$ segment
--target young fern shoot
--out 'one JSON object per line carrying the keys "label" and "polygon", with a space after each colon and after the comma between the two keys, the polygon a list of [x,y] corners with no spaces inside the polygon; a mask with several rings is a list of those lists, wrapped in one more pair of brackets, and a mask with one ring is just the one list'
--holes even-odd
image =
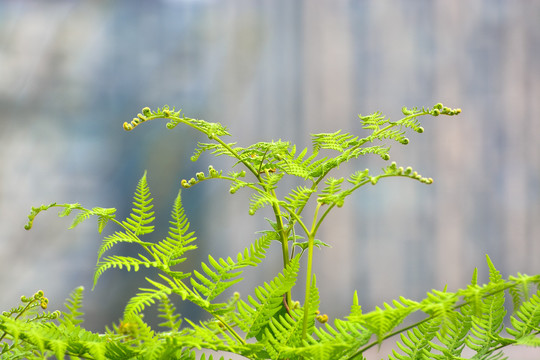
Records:
{"label": "young fern shoot", "polygon": [[[340,165],[366,155],[375,155],[387,162],[390,158],[390,143],[408,144],[407,131],[424,132],[418,119],[422,116],[458,115],[461,111],[437,104],[431,108],[402,108],[403,118],[394,122],[379,113],[359,117],[360,125],[367,135],[363,137],[341,131],[313,134],[311,149],[300,149],[286,141],[259,142],[245,147],[223,140],[231,134],[220,124],[186,117],[181,112],[167,106],[156,110],[146,108],[123,128],[129,131],[146,121],[165,118],[169,129],[184,125],[204,134],[210,141],[198,143],[191,159],[196,162],[203,153],[233,158],[235,171],[224,172],[210,165],[207,172],[201,171],[180,182],[182,188],[188,189],[204,181],[217,179],[229,182],[231,195],[240,190],[252,191],[248,211],[252,216],[265,207],[273,213],[269,229],[234,257],[218,258],[209,255],[198,269],[182,269],[188,254],[196,248],[194,234],[184,213],[180,190],[173,200],[167,236],[159,240],[152,239],[154,219],[153,201],[145,172],[136,185],[132,212],[123,220],[117,220],[115,208],[86,208],[79,204],[51,204],[32,208],[25,228],[31,229],[38,213],[57,207],[61,217],[75,214],[71,229],[92,216],[97,216],[99,233],[111,222],[118,230],[103,238],[98,254],[94,277],[94,287],[105,271],[116,268],[137,271],[148,267],[155,270],[153,277],[146,277],[146,285],[128,301],[121,320],[102,335],[82,329],[82,287],[77,288],[66,301],[66,312],[44,312],[48,302],[41,291],[30,297],[21,297],[22,305],[0,314],[0,357],[8,359],[42,359],[70,357],[76,359],[149,359],[209,360],[214,358],[194,351],[203,349],[238,354],[253,360],[344,360],[363,359],[365,351],[398,334],[401,338],[389,359],[462,359],[464,349],[474,352],[473,359],[498,359],[504,356],[501,349],[509,345],[540,346],[540,292],[531,289],[540,286],[540,275],[531,276],[520,274],[505,281],[487,256],[490,277],[488,285],[477,285],[477,270],[469,286],[455,292],[431,290],[421,302],[402,297],[364,314],[355,293],[349,315],[344,319],[329,320],[327,315],[319,313],[320,298],[313,267],[313,249],[330,245],[316,238],[321,226],[332,210],[343,206],[347,197],[365,185],[374,185],[386,177],[406,177],[429,185],[434,181],[392,161],[376,173],[366,168],[341,177],[334,172]],[[273,279],[256,287],[253,294],[244,299],[236,292],[226,300],[221,300],[229,290],[241,280],[244,269],[258,266],[265,258],[272,241],[281,244],[282,270]],[[175,297],[191,302],[210,317],[197,323],[180,315],[174,302]],[[144,310],[157,303],[162,332],[152,329],[143,319]],[[114,246],[121,243],[139,247],[137,256],[106,255]],[[303,301],[294,301],[292,294],[301,272],[306,273]],[[504,329],[503,318],[508,312],[504,295],[507,290],[511,296],[514,309],[510,318],[511,328]],[[424,319],[408,326],[400,326],[414,311],[424,313]],[[281,180],[291,176],[297,178],[301,184],[292,189],[279,189],[286,183]],[[307,205],[311,202],[315,205],[311,214]],[[301,257],[306,257],[305,268],[301,267]]]}
{"label": "young fern shoot", "polygon": [[[382,178],[394,176],[408,177],[427,184],[433,183],[433,179],[423,177],[411,168],[398,167],[395,162],[383,169],[383,173],[371,175],[368,169],[354,173],[348,179],[331,177],[330,173],[341,164],[364,155],[375,154],[386,160],[390,159],[390,146],[378,144],[382,141],[389,140],[405,145],[410,141],[405,136],[407,128],[421,134],[424,130],[417,119],[421,116],[458,115],[462,110],[448,108],[439,103],[431,108],[402,109],[404,117],[394,122],[378,113],[367,116],[359,116],[362,128],[371,131],[369,135],[361,138],[339,130],[333,133],[312,134],[312,154],[305,158],[309,150],[304,149],[297,155],[296,146],[284,141],[260,142],[247,147],[238,147],[236,142],[228,143],[222,140],[222,136],[230,136],[228,130],[220,124],[186,117],[180,112],[165,106],[155,111],[145,107],[130,123],[124,123],[124,129],[129,131],[144,122],[161,118],[169,119],[167,128],[172,129],[181,124],[187,125],[204,134],[213,142],[199,143],[192,158],[195,162],[203,152],[209,152],[217,156],[228,156],[236,160],[235,165],[243,165],[245,170],[224,176],[222,172],[210,167],[208,175],[197,173],[196,177],[180,182],[185,189],[209,179],[221,179],[231,182],[230,192],[234,193],[241,188],[249,188],[253,191],[248,212],[252,215],[265,206],[271,206],[275,219],[273,226],[282,248],[283,268],[288,266],[294,250],[288,243],[296,243],[296,225],[304,233],[307,243],[304,247],[307,251],[307,261],[302,338],[306,339],[309,316],[316,309],[310,309],[309,300],[312,289],[312,265],[316,234],[322,222],[333,208],[343,206],[345,199],[356,190],[367,184],[375,184]],[[307,184],[294,189],[282,199],[278,198],[275,190],[285,175],[300,178]],[[317,204],[310,224],[305,222],[303,212],[306,205],[311,198],[316,198]],[[290,289],[286,294],[284,305],[289,309],[292,305],[292,297]],[[320,157],[319,152],[323,149],[332,150],[337,154],[333,156]],[[246,171],[255,176],[251,181],[245,179]],[[341,188],[348,183],[348,188]]]}

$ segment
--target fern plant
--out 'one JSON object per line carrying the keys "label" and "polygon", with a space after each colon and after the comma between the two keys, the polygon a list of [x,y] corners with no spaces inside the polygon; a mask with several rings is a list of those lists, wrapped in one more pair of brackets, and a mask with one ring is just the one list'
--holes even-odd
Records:
{"label": "fern plant", "polygon": [[[390,159],[388,141],[407,145],[406,131],[424,132],[418,119],[422,116],[457,115],[462,111],[437,104],[431,108],[402,109],[404,118],[393,122],[379,113],[360,117],[361,126],[369,135],[362,137],[340,131],[312,135],[311,152],[284,141],[259,142],[245,147],[223,140],[231,134],[221,124],[192,119],[167,106],[153,111],[147,107],[123,128],[128,131],[147,121],[164,118],[169,120],[167,128],[172,129],[179,125],[187,126],[205,135],[210,142],[198,142],[191,159],[195,161],[205,152],[218,156],[227,156],[234,160],[233,170],[226,172],[209,166],[207,172],[197,172],[192,178],[180,181],[185,190],[205,181],[218,180],[229,182],[232,195],[240,190],[251,191],[248,213],[253,215],[266,206],[274,215],[260,236],[234,257],[216,258],[211,255],[196,269],[186,269],[183,263],[196,247],[196,238],[185,215],[180,190],[173,201],[167,235],[162,239],[152,238],[154,216],[152,199],[146,171],[139,180],[135,189],[132,211],[126,219],[117,220],[115,208],[86,208],[79,204],[55,203],[32,208],[26,228],[31,229],[36,216],[43,211],[58,207],[61,218],[75,212],[72,228],[93,216],[97,217],[98,233],[112,222],[117,230],[102,240],[94,275],[94,288],[103,273],[113,267],[134,272],[146,267],[157,270],[157,276],[145,278],[145,283],[126,305],[120,320],[102,333],[94,333],[82,328],[82,288],[76,288],[66,301],[66,311],[46,312],[48,301],[42,291],[21,299],[22,304],[0,314],[0,354],[2,359],[179,359],[214,359],[204,351],[221,351],[220,359],[227,359],[235,353],[249,359],[295,359],[346,360],[363,359],[367,350],[399,335],[399,340],[389,359],[498,359],[504,358],[504,348],[511,345],[540,346],[540,275],[530,276],[521,274],[504,279],[487,256],[490,277],[488,284],[478,285],[476,270],[470,285],[457,291],[431,290],[420,302],[401,297],[370,312],[363,312],[355,293],[348,317],[330,322],[328,316],[319,312],[320,298],[313,266],[314,248],[328,245],[315,237],[330,211],[342,206],[349,195],[365,185],[374,185],[386,177],[405,177],[430,185],[434,180],[422,176],[409,167],[402,167],[393,162],[374,174],[370,169],[356,171],[345,177],[331,176],[340,165],[365,155],[377,155],[386,161]],[[261,283],[247,299],[230,290],[241,280],[245,270],[260,265],[273,241],[279,243],[282,255],[282,270],[270,281]],[[179,301],[190,301],[208,315],[198,322],[181,316],[175,309]],[[137,256],[106,255],[118,243],[129,243],[140,248]],[[142,317],[149,306],[156,306],[162,322],[154,329]],[[286,191],[282,198],[277,195],[283,179],[293,176],[302,184]],[[304,293],[293,299],[300,274],[304,274]],[[424,314],[423,320],[412,323],[406,319],[418,312]],[[512,306],[505,305],[505,293],[511,294]],[[511,313],[509,326],[505,328],[504,317]],[[306,257],[304,268],[299,260]]]}

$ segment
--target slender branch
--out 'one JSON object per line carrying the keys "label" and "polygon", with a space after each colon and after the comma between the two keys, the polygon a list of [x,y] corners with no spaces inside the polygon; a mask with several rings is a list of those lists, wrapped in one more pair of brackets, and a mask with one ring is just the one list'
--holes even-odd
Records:
{"label": "slender branch", "polygon": [[246,343],[244,339],[228,324],[218,315],[214,313],[212,313],[207,310],[207,311],[223,325],[233,337],[243,345],[246,345]]}
{"label": "slender branch", "polygon": [[319,203],[315,210],[311,231],[307,232],[308,238],[308,255],[306,275],[305,297],[304,302],[304,310],[302,330],[302,339],[305,339],[307,334],[308,318],[310,311],[310,304],[312,269],[314,241],[316,232],[316,228],[318,213],[320,208],[322,204]]}

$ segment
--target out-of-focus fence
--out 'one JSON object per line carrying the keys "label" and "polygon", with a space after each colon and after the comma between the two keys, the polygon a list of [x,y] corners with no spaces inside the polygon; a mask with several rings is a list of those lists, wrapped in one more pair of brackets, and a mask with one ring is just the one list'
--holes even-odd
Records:
{"label": "out-of-focus fence", "polygon": [[[241,144],[280,138],[309,147],[309,133],[343,130],[362,134],[357,116],[380,110],[397,119],[402,106],[431,106],[438,102],[464,110],[457,118],[425,118],[425,134],[411,136],[410,146],[393,145],[393,160],[436,179],[432,186],[395,178],[360,191],[328,219],[319,237],[334,246],[317,254],[316,263],[323,310],[331,316],[345,316],[355,288],[367,310],[400,295],[416,299],[432,288],[465,286],[477,265],[486,276],[485,253],[506,275],[517,272],[540,273],[540,139],[540,1],[325,1],[123,1],[112,2],[34,1],[4,1],[0,3],[0,279],[2,309],[16,304],[18,297],[43,287],[58,307],[71,289],[83,283],[89,290],[99,238],[92,223],[75,230],[65,230],[69,223],[50,214],[38,217],[31,233],[22,229],[30,206],[57,201],[118,208],[120,217],[128,214],[137,180],[147,168],[161,226],[167,225],[170,202],[183,179],[208,166],[208,157],[193,165],[188,161],[197,139],[193,131],[168,132],[162,124],[146,124],[132,133],[122,132],[122,121],[128,121],[144,106],[176,105],[188,115],[226,124]],[[183,193],[186,209],[200,240],[200,258],[209,250],[223,256],[235,255],[251,242],[266,224],[247,215],[247,194],[229,195],[225,184],[207,183]],[[99,328],[121,316],[119,306],[134,292],[133,275],[111,270],[93,293],[86,292],[86,309],[91,326]],[[251,274],[246,273],[247,286],[270,280],[268,273],[279,271],[279,255]],[[382,168],[385,162],[374,157],[353,162],[347,169]],[[211,160],[216,167],[227,163],[223,160]]]}

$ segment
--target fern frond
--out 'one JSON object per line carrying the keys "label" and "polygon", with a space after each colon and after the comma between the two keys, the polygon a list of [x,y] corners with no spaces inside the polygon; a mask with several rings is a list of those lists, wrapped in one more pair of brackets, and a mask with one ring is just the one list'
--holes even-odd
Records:
{"label": "fern frond", "polygon": [[210,152],[211,155],[220,156],[225,155],[231,157],[235,157],[233,152],[232,154],[229,149],[230,148],[237,152],[243,149],[241,148],[235,148],[236,142],[230,143],[227,144],[228,148],[223,146],[221,143],[206,143],[198,142],[198,143],[191,158],[193,162],[197,161],[201,155],[205,152]]}
{"label": "fern frond", "polygon": [[272,190],[277,187],[277,183],[281,180],[285,173],[281,173],[269,172],[266,174],[268,175],[261,178],[261,184],[267,192],[268,191]]}
{"label": "fern frond", "polygon": [[387,303],[384,303],[384,309],[377,306],[375,310],[363,314],[360,312],[357,314],[352,314],[347,318],[352,322],[357,322],[363,326],[376,336],[379,343],[394,329],[410,314],[420,309],[421,304],[403,297],[400,297],[400,301],[396,300],[392,302],[393,306]]}
{"label": "fern frond", "polygon": [[432,348],[432,340],[435,336],[441,325],[440,318],[433,318],[433,319],[425,322],[416,327],[411,330],[408,330],[406,334],[400,334],[402,344],[398,341],[397,346],[406,354],[400,354],[393,349],[393,355],[388,356],[390,360],[411,360],[424,359],[428,358]]}
{"label": "fern frond", "polygon": [[310,156],[305,159],[304,158],[307,153],[307,148],[304,148],[296,157],[296,147],[294,144],[290,149],[288,154],[280,159],[276,164],[277,167],[284,172],[290,175],[296,176],[304,179],[313,178],[312,173],[326,161],[326,158],[317,159],[318,152],[314,151]]}
{"label": "fern frond", "polygon": [[[50,204],[37,207],[31,206],[31,212],[28,216],[28,220],[27,224],[23,227],[27,230],[31,229],[36,216],[42,211],[46,211],[52,207],[64,207],[66,208],[57,215],[60,217],[67,216],[71,212],[72,208],[76,207],[81,207],[79,203],[73,204],[68,204],[58,205],[55,203],[50,203]],[[64,215],[65,211],[67,213]]]}
{"label": "fern frond", "polygon": [[433,290],[432,292],[428,292],[426,298],[419,304],[419,309],[433,318],[437,320],[441,329],[441,333],[444,335],[448,327],[457,323],[457,312],[454,310],[459,297],[456,293]]}
{"label": "fern frond", "polygon": [[[8,318],[0,315],[0,329],[10,335],[14,342],[21,341],[32,346],[35,351],[41,352],[43,358],[47,358],[53,354],[59,359],[63,359],[67,355],[74,357],[86,357],[98,360],[113,359],[131,359],[137,352],[131,349],[129,345],[119,342],[109,341],[104,337],[81,328],[70,323],[63,324],[56,326],[51,323],[29,322],[19,319],[17,320]],[[52,354],[46,357],[43,355],[50,351]],[[2,354],[2,358],[7,357]]]}
{"label": "fern frond", "polygon": [[194,270],[194,276],[190,280],[192,285],[209,301],[214,299],[228,288],[243,279],[238,277],[243,273],[239,270],[248,266],[255,266],[261,262],[266,256],[266,251],[269,247],[274,236],[267,234],[257,240],[242,252],[237,254],[236,261],[230,258],[216,260],[210,254],[208,257],[210,266],[203,262],[201,265],[204,274]]}
{"label": "fern frond", "polygon": [[306,205],[309,200],[311,196],[316,190],[303,186],[298,186],[297,188],[292,190],[288,195],[283,198],[288,204],[291,209],[297,209],[302,208]]}
{"label": "fern frond", "polygon": [[266,142],[259,142],[238,151],[239,156],[236,164],[241,163],[249,164],[258,174],[263,173],[266,171],[273,172],[277,169],[277,165],[283,158],[287,158],[289,153],[289,143],[279,140],[278,141]]}
{"label": "fern frond", "polygon": [[148,278],[146,278],[147,281],[156,288],[140,288],[141,292],[137,293],[135,296],[130,299],[124,310],[124,319],[130,319],[134,316],[138,316],[146,307],[153,305],[156,301],[160,300],[169,295],[174,291],[168,286],[155,281]]}
{"label": "fern frond", "polygon": [[531,347],[540,347],[540,337],[533,335],[526,335],[528,336],[521,337],[516,340],[516,345],[523,345]]}
{"label": "fern frond", "polygon": [[[60,217],[65,217],[70,215],[73,210],[80,210],[85,209],[78,203],[75,203],[71,204],[61,204],[60,206],[64,208],[64,209],[59,212],[58,215]],[[55,206],[56,206],[56,203],[51,203],[47,208],[43,207],[38,210],[42,211],[45,210],[49,207]]]}
{"label": "fern frond", "polygon": [[372,333],[357,323],[336,319],[333,326],[326,322],[323,327],[316,327],[315,332],[313,336],[308,336],[307,341],[304,342],[304,346],[300,346],[292,351],[296,354],[311,359],[364,359],[358,349],[368,343]]}
{"label": "fern frond", "polygon": [[67,204],[71,206],[66,207],[64,211],[60,215],[61,217],[66,215],[70,213],[74,209],[81,210],[75,217],[69,229],[73,229],[74,228],[81,223],[86,220],[91,216],[98,216],[98,231],[100,234],[106,225],[110,220],[115,218],[116,208],[107,208],[95,207],[90,210],[82,208],[76,204]]}
{"label": "fern frond", "polygon": [[97,263],[96,268],[94,272],[94,278],[93,287],[95,287],[100,276],[107,270],[111,268],[117,268],[122,269],[125,267],[129,272],[133,267],[134,271],[138,271],[140,266],[143,266],[147,268],[153,267],[160,268],[160,263],[154,261],[150,261],[146,258],[140,254],[139,255],[140,259],[130,257],[120,256],[109,256],[105,258]]}
{"label": "fern frond", "polygon": [[409,143],[409,139],[405,137],[405,131],[400,128],[398,129],[394,129],[390,128],[382,129],[378,131],[367,137],[370,142],[376,140],[383,140],[388,139],[393,140],[401,144],[405,145]]}
{"label": "fern frond", "polygon": [[376,112],[367,116],[358,115],[362,125],[362,128],[365,129],[376,131],[380,130],[383,125],[387,124],[390,121],[384,117],[381,112]]}
{"label": "fern frond", "polygon": [[194,236],[194,232],[189,232],[189,223],[183,209],[181,197],[181,191],[179,191],[175,199],[171,213],[171,217],[168,235],[165,239],[150,247],[153,254],[160,259],[163,264],[168,268],[185,261],[184,254],[188,251],[196,249],[196,245],[191,244],[196,238]]}
{"label": "fern frond", "polygon": [[515,338],[517,339],[525,337],[529,335],[533,332],[540,333],[540,290],[535,294],[533,294],[528,301],[522,303],[520,307],[513,315],[510,319],[513,329],[507,327],[507,332]]}
{"label": "fern frond", "polygon": [[176,308],[170,300],[168,296],[162,296],[160,300],[159,306],[158,307],[159,317],[164,319],[165,321],[159,324],[159,326],[169,328],[171,332],[178,331],[182,323],[181,315],[176,313]]}
{"label": "fern frond", "polygon": [[301,340],[302,324],[301,319],[303,315],[301,311],[292,311],[290,315],[286,314],[273,317],[268,325],[265,329],[265,334],[264,339],[265,347],[272,360],[276,360],[286,358],[290,356],[290,350],[295,348],[301,344]]}
{"label": "fern frond", "polygon": [[427,184],[431,184],[433,181],[433,179],[424,177],[419,174],[410,167],[408,167],[405,169],[402,167],[398,167],[396,163],[392,161],[391,165],[390,165],[383,169],[384,173],[385,174],[374,177],[374,184],[380,177],[397,176],[402,176],[417,180],[423,183]]}
{"label": "fern frond", "polygon": [[137,237],[133,233],[119,232],[118,231],[113,234],[106,236],[103,240],[101,245],[98,251],[97,259],[98,263],[104,253],[111,249],[115,245],[118,243],[136,243],[148,246],[153,243],[143,242]]}
{"label": "fern frond", "polygon": [[171,120],[166,125],[168,129],[172,129],[182,123],[187,125],[205,134],[210,138],[217,136],[230,135],[225,127],[218,123],[212,123],[202,120],[188,118],[181,114],[181,110],[176,111],[174,107],[171,109],[168,105],[164,105],[163,108],[158,108],[154,111],[147,107],[142,109],[142,115],[140,112],[130,123],[124,122],[123,127],[125,131],[130,131],[142,123],[151,120],[162,118],[166,118]]}
{"label": "fern frond", "polygon": [[353,297],[353,304],[351,305],[350,312],[347,318],[351,321],[353,322],[357,321],[361,321],[363,315],[361,305],[359,304],[358,293],[355,289],[355,291]]}
{"label": "fern frond", "polygon": [[531,276],[523,274],[518,272],[516,276],[510,276],[509,281],[515,285],[509,288],[509,292],[512,298],[514,309],[518,309],[522,302],[528,300],[530,297],[530,292],[532,285],[536,285],[537,288],[540,289],[540,275]]}
{"label": "fern frond", "polygon": [[85,314],[79,310],[82,308],[83,292],[84,288],[81,286],[71,292],[69,296],[66,300],[64,304],[68,311],[62,313],[63,316],[58,319],[60,323],[64,324],[68,322],[73,325],[77,325],[83,322],[83,319],[80,317]]}
{"label": "fern frond", "polygon": [[322,149],[327,149],[334,150],[339,152],[343,152],[350,147],[358,145],[358,137],[352,135],[348,133],[341,133],[341,129],[333,133],[328,133],[312,134],[312,143],[314,152],[318,152]]}
{"label": "fern frond", "polygon": [[45,211],[53,207],[59,207],[64,208],[58,214],[59,217],[65,217],[71,214],[72,210],[79,210],[79,213],[75,217],[69,229],[72,229],[87,219],[91,216],[98,216],[98,231],[100,234],[109,221],[115,218],[116,208],[108,208],[96,207],[92,209],[87,209],[83,207],[78,203],[68,204],[62,204],[52,203],[47,205],[43,205],[39,207],[32,207],[31,213],[28,216],[29,222],[24,226],[26,230],[30,230],[32,228],[34,219],[41,211]]}
{"label": "fern frond", "polygon": [[248,182],[241,180],[237,177],[231,183],[229,191],[232,194],[236,193],[239,189],[246,187],[254,186],[256,184],[249,182]]}
{"label": "fern frond", "polygon": [[[202,354],[199,360],[214,360],[213,355],[209,355],[208,359],[207,357],[206,359],[206,354]],[[218,359],[221,360],[225,360],[225,358],[226,357],[222,356]]]}
{"label": "fern frond", "polygon": [[472,317],[474,311],[471,305],[464,305],[456,312],[455,319],[457,321],[447,323],[443,331],[438,331],[436,335],[439,342],[430,342],[430,346],[434,349],[440,352],[442,356],[430,354],[430,358],[439,359],[459,359],[465,346],[466,346],[465,341],[468,335],[472,325]]}
{"label": "fern frond", "polygon": [[328,177],[325,181],[326,186],[321,192],[318,198],[318,202],[324,204],[331,205],[335,205],[339,207],[343,205],[345,197],[341,192],[341,185],[345,179],[343,178],[336,179],[332,177]]}
{"label": "fern frond", "polygon": [[[482,313],[480,317],[476,316],[472,316],[472,326],[470,334],[466,340],[467,346],[477,352],[477,356],[485,356],[493,352],[493,348],[503,340],[500,334],[504,327],[503,321],[506,313],[504,306],[505,299],[504,292],[500,291],[491,294],[482,300]],[[486,256],[490,273],[490,284],[497,286],[500,284],[504,285],[504,281],[500,273],[495,267],[488,256]]]}
{"label": "fern frond", "polygon": [[260,191],[256,193],[253,193],[251,196],[249,210],[249,215],[254,215],[259,209],[263,208],[268,205],[278,204],[278,199],[268,193],[264,191]]}
{"label": "fern frond", "polygon": [[364,149],[358,147],[354,148],[348,149],[342,153],[335,157],[330,159],[326,159],[322,162],[318,162],[318,166],[310,172],[309,177],[314,178],[322,178],[332,170],[339,167],[341,164],[366,153],[369,153],[368,149]]}
{"label": "fern frond", "polygon": [[[309,304],[304,304],[303,308],[308,307],[309,311],[307,318],[307,323],[306,334],[310,335],[314,333],[315,328],[315,324],[316,318],[319,313],[320,298],[319,291],[316,285],[316,278],[315,274],[313,274],[311,283],[309,300]],[[299,334],[297,335],[301,337],[303,335]]]}
{"label": "fern frond", "polygon": [[146,176],[146,170],[138,183],[134,196],[132,213],[121,223],[136,235],[141,235],[153,232],[154,226],[150,225],[154,219],[154,212],[150,210],[153,208],[151,195],[148,186]]}
{"label": "fern frond", "polygon": [[248,296],[249,304],[242,300],[239,300],[237,305],[238,311],[236,322],[239,327],[246,333],[246,338],[250,338],[255,337],[260,338],[271,319],[282,307],[283,301],[283,295],[294,286],[299,268],[299,257],[297,256],[292,259],[284,270],[282,274],[278,274],[270,283],[265,283],[255,289],[255,297]]}
{"label": "fern frond", "polygon": [[479,269],[475,268],[473,274],[472,280],[470,285],[468,285],[466,289],[462,290],[458,290],[457,295],[462,296],[475,316],[480,317],[483,309],[482,303],[483,299],[486,295],[492,289],[487,289],[486,287],[482,287],[477,284],[477,275]]}
{"label": "fern frond", "polygon": [[183,116],[182,117],[176,116],[171,116],[170,120],[167,124],[167,129],[172,129],[178,125],[182,123],[186,124],[207,135],[211,139],[215,136],[230,136],[230,134],[225,126],[221,125],[220,123],[216,123],[208,122],[204,120],[194,119]]}
{"label": "fern frond", "polygon": [[246,350],[242,344],[237,344],[236,339],[231,338],[222,327],[224,325],[217,320],[201,321],[197,324],[186,318],[186,322],[190,325],[191,329],[186,329],[186,332],[179,334],[181,335],[180,342],[185,344],[186,340],[190,343],[190,348],[202,348],[217,351],[233,351],[237,353],[241,353]]}

